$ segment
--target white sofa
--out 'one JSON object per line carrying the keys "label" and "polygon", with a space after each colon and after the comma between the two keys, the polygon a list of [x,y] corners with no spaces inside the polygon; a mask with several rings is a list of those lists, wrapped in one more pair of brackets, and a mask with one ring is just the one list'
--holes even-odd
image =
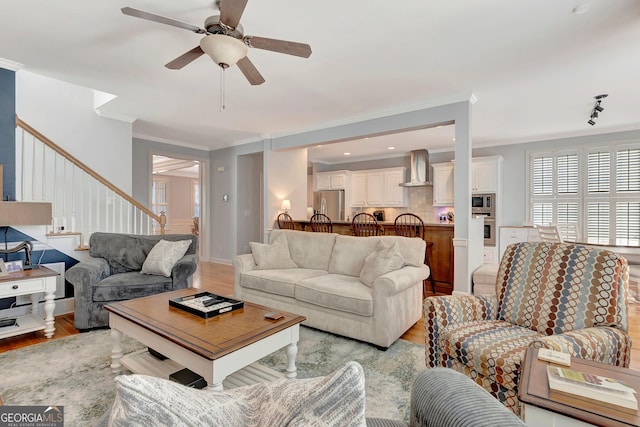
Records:
{"label": "white sofa", "polygon": [[422,300],[422,281],[429,277],[429,269],[424,263],[425,243],[422,239],[396,236],[362,237],[347,236],[330,233],[318,233],[275,229],[270,236],[270,245],[251,243],[252,253],[234,257],[235,277],[234,293],[236,298],[281,310],[306,316],[305,325],[374,344],[386,349],[421,318]]}

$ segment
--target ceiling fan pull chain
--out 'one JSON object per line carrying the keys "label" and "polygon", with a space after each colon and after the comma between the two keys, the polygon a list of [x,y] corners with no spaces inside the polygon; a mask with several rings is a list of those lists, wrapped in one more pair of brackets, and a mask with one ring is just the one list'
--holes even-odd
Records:
{"label": "ceiling fan pull chain", "polygon": [[226,106],[225,103],[225,67],[221,65],[220,84],[220,111],[224,111]]}

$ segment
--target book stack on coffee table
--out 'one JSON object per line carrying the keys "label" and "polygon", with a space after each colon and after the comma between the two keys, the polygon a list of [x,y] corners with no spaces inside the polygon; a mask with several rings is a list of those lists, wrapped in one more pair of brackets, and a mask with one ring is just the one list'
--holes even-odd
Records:
{"label": "book stack on coffee table", "polygon": [[592,403],[610,405],[621,411],[634,415],[638,413],[638,405],[635,389],[626,385],[623,381],[590,373],[583,372],[559,366],[547,365],[547,375],[549,383],[549,396],[558,401],[571,404],[573,399],[581,400]]}

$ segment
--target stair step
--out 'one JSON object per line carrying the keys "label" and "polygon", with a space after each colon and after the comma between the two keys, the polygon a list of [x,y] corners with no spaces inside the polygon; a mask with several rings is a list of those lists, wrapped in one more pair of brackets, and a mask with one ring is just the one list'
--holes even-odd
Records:
{"label": "stair step", "polygon": [[83,233],[77,232],[51,232],[46,234],[47,237],[61,237],[74,236],[78,236],[82,234]]}

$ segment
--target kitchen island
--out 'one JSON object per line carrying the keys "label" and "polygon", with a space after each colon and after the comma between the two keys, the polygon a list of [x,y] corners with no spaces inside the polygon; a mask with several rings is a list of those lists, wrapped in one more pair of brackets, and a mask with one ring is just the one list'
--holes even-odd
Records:
{"label": "kitchen island", "polygon": [[[454,251],[453,246],[454,228],[454,224],[450,222],[444,222],[440,223],[425,223],[425,241],[434,243],[429,249],[429,256],[432,272],[436,287],[436,293],[450,295],[453,291],[454,265]],[[333,232],[338,234],[347,235],[352,235],[351,228],[351,221],[333,221]],[[395,235],[394,221],[379,221],[378,223],[381,229],[381,235]],[[295,230],[307,231],[311,232],[311,228],[308,219],[302,220],[294,218]],[[426,290],[431,291],[431,286],[429,285]]]}

